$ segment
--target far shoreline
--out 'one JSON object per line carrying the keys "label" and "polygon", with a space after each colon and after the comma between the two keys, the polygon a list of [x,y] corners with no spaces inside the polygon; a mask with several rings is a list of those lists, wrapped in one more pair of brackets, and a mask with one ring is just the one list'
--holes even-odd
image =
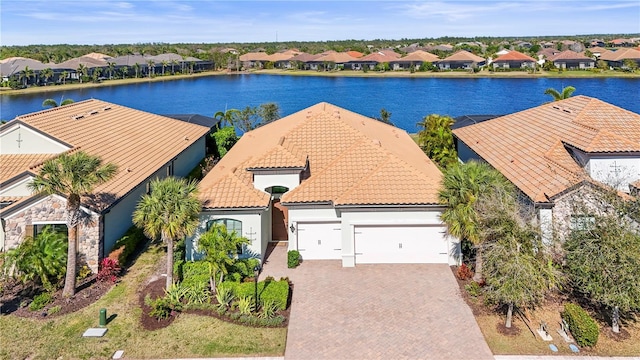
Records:
{"label": "far shoreline", "polygon": [[152,78],[135,78],[106,80],[98,83],[92,82],[30,87],[25,89],[16,89],[0,88],[0,96],[13,96],[90,88],[104,87],[177,80],[213,76],[223,76],[255,74],[260,75],[295,76],[336,77],[385,78],[473,78],[477,79],[486,78],[512,78],[517,79],[554,78],[625,78],[636,79],[640,78],[640,73],[629,73],[606,71],[598,73],[591,71],[572,70],[561,72],[551,72],[543,71],[535,73],[530,73],[522,71],[500,72],[492,72],[485,70],[475,73],[460,71],[432,72],[389,71],[383,72],[370,71],[366,72],[349,70],[333,71],[263,69],[236,72],[222,71],[210,71],[192,74],[160,76]]}

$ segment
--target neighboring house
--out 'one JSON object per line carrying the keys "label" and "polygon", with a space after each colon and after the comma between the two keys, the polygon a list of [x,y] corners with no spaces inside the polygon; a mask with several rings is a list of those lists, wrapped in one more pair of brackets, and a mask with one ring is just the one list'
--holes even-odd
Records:
{"label": "neighboring house", "polygon": [[494,69],[519,69],[534,68],[536,63],[535,59],[527,55],[517,51],[512,51],[500,56],[493,60],[492,65]]}
{"label": "neighboring house", "polygon": [[366,67],[370,70],[374,70],[377,65],[386,63],[388,64],[395,60],[400,59],[400,54],[396,53],[392,51],[378,51],[380,52],[375,52],[357,59],[355,59],[349,62],[351,69],[355,70],[359,70]]}
{"label": "neighboring house", "polygon": [[301,53],[289,59],[290,67],[296,67],[301,70],[309,70],[311,65],[307,62],[309,62],[323,56],[322,54],[315,54]]}
{"label": "neighboring house", "polygon": [[630,185],[640,179],[640,115],[623,109],[597,99],[584,96],[575,96],[565,100],[548,103],[534,108],[453,130],[456,139],[459,158],[463,161],[478,159],[485,161],[498,170],[518,188],[529,204],[534,205],[545,232],[545,239],[550,240],[551,229],[568,228],[575,220],[569,210],[576,196],[584,198],[591,185],[605,184],[624,192],[630,192]]}
{"label": "neighboring house", "polygon": [[416,50],[406,56],[390,61],[389,63],[393,70],[407,70],[413,67],[419,68],[423,63],[433,63],[438,61],[439,57],[435,55],[425,51],[421,50]]}
{"label": "neighboring house", "polygon": [[604,54],[609,52],[611,51],[602,47],[591,47],[593,48],[589,48],[584,52],[588,51],[592,54],[594,58],[598,59]]}
{"label": "neighboring house", "polygon": [[441,70],[460,69],[470,69],[482,66],[485,64],[486,60],[483,58],[465,50],[461,50],[444,59],[439,61],[437,65]]}
{"label": "neighboring house", "polygon": [[619,49],[615,51],[609,51],[601,55],[600,59],[607,62],[608,66],[622,68],[626,67],[625,60],[631,60],[635,62],[640,66],[640,50],[632,48],[627,48],[623,49]]}
{"label": "neighboring house", "polygon": [[287,241],[289,250],[299,250],[304,260],[328,259],[341,260],[343,266],[370,263],[432,263],[457,264],[460,250],[458,240],[448,236],[439,215],[445,208],[439,203],[438,195],[442,174],[405,131],[327,103],[320,103],[244,134],[240,140],[199,184],[203,210],[200,216],[200,226],[195,236],[187,240],[187,259],[198,259],[197,238],[213,224],[219,223],[249,239],[251,243],[242,250],[243,255],[264,259],[269,242]]}
{"label": "neighboring house", "polygon": [[560,69],[580,69],[595,68],[595,60],[577,52],[569,50],[566,50],[549,58],[548,61],[553,62],[554,66]]}
{"label": "neighboring house", "polygon": [[81,150],[118,165],[118,171],[113,179],[95,189],[94,193],[82,199],[82,208],[88,221],[80,225],[78,236],[79,253],[93,271],[97,271],[99,260],[108,254],[115,243],[132,224],[132,213],[140,197],[149,191],[149,184],[152,179],[171,175],[186,176],[205,156],[205,137],[210,131],[209,127],[192,124],[97,100],[87,100],[72,104],[20,116],[0,127],[0,215],[2,219],[2,227],[0,233],[0,250],[4,251],[16,247],[27,235],[36,235],[46,225],[53,225],[66,232],[65,197],[60,195],[33,195],[27,185],[39,171],[44,161],[55,157],[62,153]]}
{"label": "neighboring house", "polygon": [[307,62],[311,70],[320,70],[343,69],[352,69],[350,63],[356,59],[347,53],[343,52],[328,51],[324,53],[319,57],[314,59]]}

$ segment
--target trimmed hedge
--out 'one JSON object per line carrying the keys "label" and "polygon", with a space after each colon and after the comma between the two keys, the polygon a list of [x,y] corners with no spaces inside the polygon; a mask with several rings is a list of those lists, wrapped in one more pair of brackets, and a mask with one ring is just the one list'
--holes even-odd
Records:
{"label": "trimmed hedge", "polygon": [[209,288],[209,263],[202,261],[191,261],[183,264],[182,272],[183,278],[182,285],[189,287],[194,287],[203,286],[204,283],[205,288]]}
{"label": "trimmed hedge", "polygon": [[124,266],[131,260],[132,256],[138,248],[148,240],[141,229],[133,226],[127,230],[123,237],[117,240],[111,252],[108,257],[117,261],[119,265]]}
{"label": "trimmed hedge", "polygon": [[298,250],[289,250],[287,254],[287,260],[288,268],[295,268],[300,265],[301,259],[301,255]]}
{"label": "trimmed hedge", "polygon": [[[274,280],[258,282],[258,296],[261,304],[267,301],[272,301],[279,311],[286,309],[290,290],[288,281],[284,280],[276,281]],[[235,296],[236,298],[249,297],[253,299],[255,295],[255,284],[252,282],[239,283],[230,281],[226,281],[221,284],[222,287],[230,288]]]}
{"label": "trimmed hedge", "polygon": [[561,315],[563,319],[567,322],[570,331],[579,346],[595,346],[598,340],[599,334],[599,327],[595,320],[583,309],[579,305],[573,304],[565,304],[564,309]]}

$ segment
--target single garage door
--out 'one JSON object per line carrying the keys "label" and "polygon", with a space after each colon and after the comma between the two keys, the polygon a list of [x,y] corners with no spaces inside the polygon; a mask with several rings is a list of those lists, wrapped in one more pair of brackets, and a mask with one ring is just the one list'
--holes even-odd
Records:
{"label": "single garage door", "polygon": [[297,227],[298,229],[297,237],[298,243],[298,249],[303,260],[339,259],[341,259],[341,228],[339,222],[299,223]]}
{"label": "single garage door", "polygon": [[441,226],[411,225],[391,226],[356,226],[354,239],[355,247],[356,263],[364,264],[369,263],[448,263],[448,243],[445,236],[445,228]]}

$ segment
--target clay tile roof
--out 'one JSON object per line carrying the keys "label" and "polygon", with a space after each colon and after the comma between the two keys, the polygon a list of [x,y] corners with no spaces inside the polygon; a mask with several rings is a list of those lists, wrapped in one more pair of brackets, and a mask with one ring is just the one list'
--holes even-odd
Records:
{"label": "clay tile roof", "polygon": [[298,61],[305,62],[314,60],[322,56],[321,54],[315,54],[301,53],[291,58],[290,61]]}
{"label": "clay tile roof", "polygon": [[45,160],[56,155],[54,154],[0,154],[0,184],[16,176],[29,170],[33,167],[41,163]]}
{"label": "clay tile roof", "polygon": [[239,58],[240,61],[268,61],[269,56],[267,53],[263,52],[251,52],[241,55]]}
{"label": "clay tile roof", "polygon": [[321,103],[244,134],[240,140],[200,183],[200,194],[206,208],[268,207],[270,195],[254,188],[251,169],[289,167],[308,164],[309,175],[299,186],[283,195],[282,203],[305,203],[330,202],[336,205],[358,205],[435,204],[439,201],[437,194],[442,175],[436,166],[429,160],[405,131],[327,103]]}
{"label": "clay tile roof", "polygon": [[483,62],[486,60],[485,59],[472,53],[465,50],[461,50],[457,52],[446,58],[442,60],[442,62],[463,61]]}
{"label": "clay tile roof", "polygon": [[640,50],[635,49],[631,48],[625,48],[627,49],[622,49],[615,51],[609,51],[601,55],[600,59],[604,60],[613,61],[620,61],[628,59],[640,60]]}
{"label": "clay tile roof", "polygon": [[[210,131],[208,127],[192,124],[98,100],[92,99],[17,117],[16,119],[43,132],[72,145],[75,149],[80,148],[90,154],[100,156],[104,162],[112,162],[118,166],[118,171],[112,180],[96,188],[95,192],[102,200],[95,205],[97,210],[103,209],[132,190],[177,156],[188,147]],[[11,126],[10,122],[3,126]]]}
{"label": "clay tile roof", "polygon": [[357,59],[351,56],[347,53],[342,52],[340,53],[332,52],[327,54],[313,60],[315,62],[325,62],[323,61],[338,63],[346,63],[352,61]]}
{"label": "clay tile roof", "polygon": [[501,172],[530,198],[538,202],[547,202],[551,198],[582,181],[588,179],[580,164],[571,156],[574,149],[592,153],[609,152],[640,152],[640,115],[596,99],[584,96],[576,96],[565,100],[545,104],[537,107],[454,130],[454,135],[482,158]]}
{"label": "clay tile roof", "polygon": [[392,61],[393,62],[434,62],[439,60],[438,56],[422,50],[416,50],[406,56]]}
{"label": "clay tile roof", "polygon": [[359,58],[365,55],[362,53],[357,51],[351,50],[352,51],[347,51],[347,54],[352,57],[357,58]]}
{"label": "clay tile roof", "polygon": [[526,61],[535,62],[536,60],[529,56],[520,52],[514,50],[498,57],[493,61],[495,62],[508,61]]}
{"label": "clay tile roof", "polygon": [[589,60],[593,61],[594,60],[586,56],[570,50],[565,50],[549,58],[550,61],[567,60]]}

